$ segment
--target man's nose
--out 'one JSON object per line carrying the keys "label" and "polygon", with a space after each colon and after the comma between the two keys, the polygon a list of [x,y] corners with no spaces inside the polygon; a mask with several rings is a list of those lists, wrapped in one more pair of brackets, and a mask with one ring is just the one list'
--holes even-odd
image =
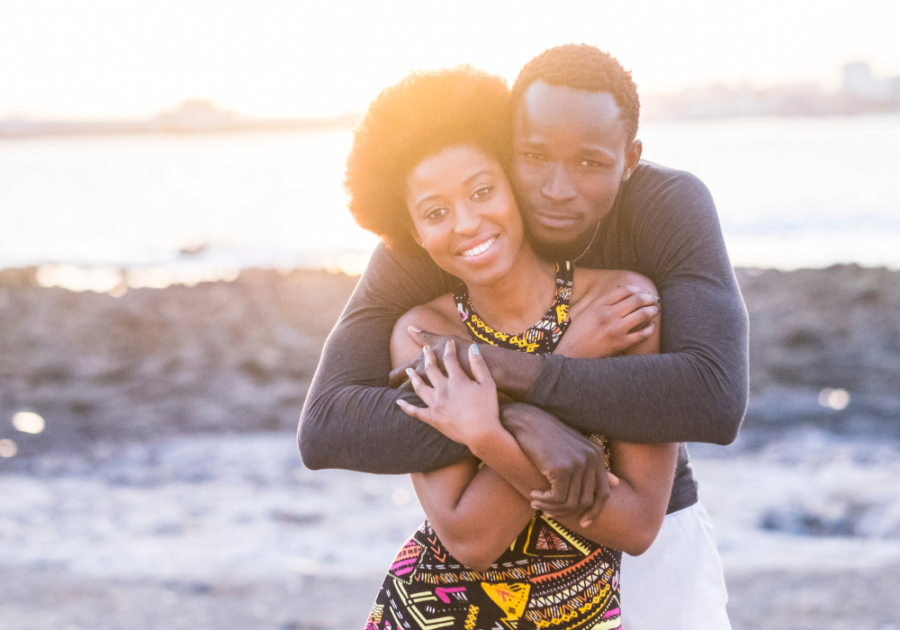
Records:
{"label": "man's nose", "polygon": [[575,188],[567,169],[564,164],[550,164],[549,168],[541,190],[542,195],[547,199],[554,202],[562,202],[574,199],[577,195]]}

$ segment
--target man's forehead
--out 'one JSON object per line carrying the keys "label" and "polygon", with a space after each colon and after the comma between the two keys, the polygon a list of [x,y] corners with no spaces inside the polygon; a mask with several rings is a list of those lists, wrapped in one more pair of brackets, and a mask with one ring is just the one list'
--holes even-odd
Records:
{"label": "man's forehead", "polygon": [[537,128],[556,127],[564,128],[579,127],[583,130],[608,131],[624,129],[624,122],[621,117],[621,110],[610,92],[594,92],[563,86],[550,85],[542,80],[537,80],[528,87],[515,107],[514,113],[516,130],[520,133],[526,130],[533,131]]}

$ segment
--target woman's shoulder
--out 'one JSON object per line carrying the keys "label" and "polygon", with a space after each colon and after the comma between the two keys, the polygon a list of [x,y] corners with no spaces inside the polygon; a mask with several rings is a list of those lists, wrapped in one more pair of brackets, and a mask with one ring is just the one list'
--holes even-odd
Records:
{"label": "woman's shoulder", "polygon": [[442,335],[460,335],[464,330],[458,314],[452,294],[447,293],[427,303],[412,308],[399,318],[394,326],[391,339],[391,352],[393,361],[395,365],[416,355],[420,349],[410,336],[408,330],[410,326]]}
{"label": "woman's shoulder", "polygon": [[415,306],[400,317],[395,325],[395,330],[400,329],[404,330],[411,325],[434,332],[452,332],[458,328],[459,317],[452,294],[447,293],[424,304]]}
{"label": "woman's shoulder", "polygon": [[620,285],[637,286],[658,296],[658,291],[654,283],[644,275],[632,271],[624,270],[591,269],[576,267],[574,279],[573,304],[585,297],[590,298],[608,293]]}

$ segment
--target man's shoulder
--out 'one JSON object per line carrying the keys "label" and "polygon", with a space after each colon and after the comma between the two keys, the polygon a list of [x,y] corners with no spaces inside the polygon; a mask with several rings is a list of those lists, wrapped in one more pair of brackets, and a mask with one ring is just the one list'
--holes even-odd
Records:
{"label": "man's shoulder", "polygon": [[623,183],[624,200],[629,200],[635,203],[646,203],[666,196],[679,195],[692,196],[698,194],[708,194],[708,190],[703,182],[696,176],[688,171],[676,169],[645,160],[641,160],[629,179]]}
{"label": "man's shoulder", "polygon": [[672,221],[691,223],[697,220],[708,221],[716,216],[715,207],[708,188],[698,177],[687,171],[675,169],[647,161],[642,160],[629,179],[623,183],[617,203],[617,213],[626,224],[642,224],[647,221],[668,223]]}

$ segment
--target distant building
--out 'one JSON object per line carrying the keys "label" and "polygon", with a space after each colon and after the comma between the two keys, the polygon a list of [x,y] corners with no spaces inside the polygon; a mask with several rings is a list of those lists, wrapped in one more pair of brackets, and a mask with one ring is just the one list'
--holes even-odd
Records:
{"label": "distant building", "polygon": [[179,107],[172,111],[163,113],[156,117],[150,126],[156,130],[172,132],[204,132],[225,130],[234,128],[240,125],[237,117],[233,113],[216,108],[211,102],[204,100],[190,100],[182,103]]}
{"label": "distant building", "polygon": [[875,112],[900,111],[900,77],[880,78],[874,76],[868,63],[854,62],[844,66],[842,89],[837,93],[826,93],[816,84],[798,84],[759,89],[744,86],[735,88],[719,85],[688,89],[676,94],[645,97],[642,101],[642,111],[648,118],[691,119],[755,116],[798,116],[843,115]]}

